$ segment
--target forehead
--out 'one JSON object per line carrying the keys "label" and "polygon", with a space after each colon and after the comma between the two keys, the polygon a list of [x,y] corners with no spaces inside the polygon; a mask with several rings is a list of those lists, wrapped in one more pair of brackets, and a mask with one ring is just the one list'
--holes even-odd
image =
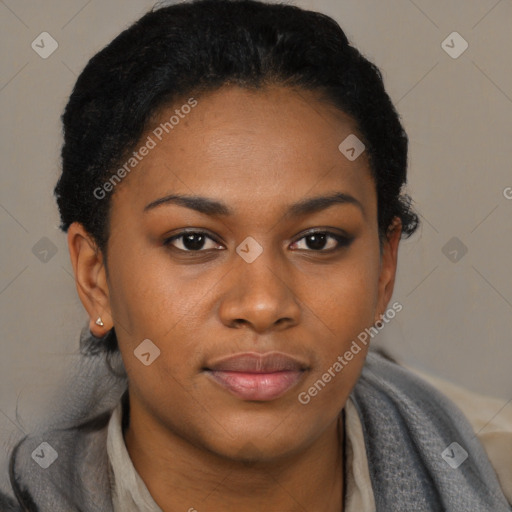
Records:
{"label": "forehead", "polygon": [[313,92],[277,87],[269,87],[255,91],[230,86],[189,99],[185,98],[159,111],[139,145],[151,147],[124,180],[114,196],[114,204],[129,200],[131,205],[141,210],[150,202],[173,192],[221,197],[236,207],[259,209],[264,201],[269,205],[290,202],[290,198],[332,190],[355,194],[361,202],[371,203],[374,198],[374,186],[365,152],[352,162],[340,151],[339,146],[347,137],[357,135],[357,126],[349,116],[322,101]]}

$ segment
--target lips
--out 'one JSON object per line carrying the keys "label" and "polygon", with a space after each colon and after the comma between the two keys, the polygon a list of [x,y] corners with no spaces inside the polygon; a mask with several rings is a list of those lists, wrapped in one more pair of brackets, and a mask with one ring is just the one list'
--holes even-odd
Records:
{"label": "lips", "polygon": [[300,381],[308,368],[306,364],[298,359],[283,353],[275,352],[270,352],[265,354],[251,353],[237,354],[214,361],[205,368],[206,373],[217,384],[233,395],[244,400],[259,401],[268,401],[277,399],[286,393]]}

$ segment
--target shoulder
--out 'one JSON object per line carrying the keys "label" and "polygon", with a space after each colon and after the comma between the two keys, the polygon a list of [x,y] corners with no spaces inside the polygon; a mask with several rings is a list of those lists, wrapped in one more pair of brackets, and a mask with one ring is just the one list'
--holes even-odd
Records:
{"label": "shoulder", "polygon": [[[111,503],[108,481],[108,461],[106,449],[107,428],[111,412],[105,412],[92,420],[71,428],[56,429],[29,435],[22,439],[13,450],[10,457],[10,479],[13,490],[24,510],[51,510],[58,511],[83,510],[106,511]],[[94,495],[94,502],[90,501]]]}
{"label": "shoulder", "polygon": [[362,423],[371,477],[376,496],[390,506],[397,493],[409,488],[415,488],[406,497],[411,509],[415,509],[414,501],[418,496],[418,485],[426,504],[431,502],[431,496],[438,496],[442,504],[450,503],[462,510],[510,510],[505,493],[505,486],[497,477],[496,471],[482,443],[469,419],[454,401],[428,381],[406,367],[372,350],[368,355],[360,377],[351,394]]}
{"label": "shoulder", "polygon": [[512,503],[512,400],[506,400],[477,393],[446,380],[408,366],[408,369],[429,383],[455,404],[467,418],[473,429],[474,433],[482,444],[495,471],[501,486],[509,502]]}
{"label": "shoulder", "polygon": [[0,491],[0,511],[3,512],[22,512],[22,510],[20,506],[10,497],[4,494]]}

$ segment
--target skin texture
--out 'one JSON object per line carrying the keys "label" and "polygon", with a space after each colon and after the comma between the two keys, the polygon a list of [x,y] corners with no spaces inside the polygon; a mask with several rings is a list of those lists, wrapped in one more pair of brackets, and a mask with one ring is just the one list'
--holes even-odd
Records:
{"label": "skin texture", "polygon": [[[307,91],[295,91],[276,86],[254,91],[228,85],[215,92],[197,96],[198,105],[170,132],[116,188],[113,198],[107,263],[83,227],[75,222],[68,231],[68,243],[80,298],[90,316],[90,330],[98,337],[114,326],[128,375],[131,421],[124,438],[135,467],[162,510],[236,511],[338,511],[342,509],[342,453],[343,423],[339,416],[364,364],[364,349],[305,406],[298,401],[298,394],[312,386],[350,346],[357,335],[384,315],[393,291],[400,234],[398,218],[380,252],[377,225],[377,196],[365,152],[352,163],[338,149],[340,142],[357,129],[352,119]],[[263,352],[278,351],[300,358],[308,367],[298,384],[278,399],[262,402],[243,400],[227,392],[201,370],[214,359],[241,352]],[[208,197],[225,203],[233,212],[233,216],[210,216],[176,204],[164,204],[144,212],[146,205],[171,193]],[[347,202],[301,216],[286,215],[290,205],[298,201],[337,192],[352,195],[363,207]],[[179,238],[166,247],[165,240],[190,227],[209,236],[195,253]],[[146,367],[133,354],[143,339],[150,339],[162,352],[152,364]],[[254,262],[248,264],[235,250],[250,235],[264,250]],[[323,247],[306,236],[312,230],[350,236],[353,241],[335,251],[337,240],[328,236]],[[172,115],[181,102],[160,111],[155,126]],[[101,315],[104,327],[93,323]]]}

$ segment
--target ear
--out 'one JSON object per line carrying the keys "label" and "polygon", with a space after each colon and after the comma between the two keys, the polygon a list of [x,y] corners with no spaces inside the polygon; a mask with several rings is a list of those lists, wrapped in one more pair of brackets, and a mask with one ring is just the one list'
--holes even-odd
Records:
{"label": "ear", "polygon": [[374,322],[377,322],[385,312],[393,293],[397,266],[397,262],[398,248],[401,236],[402,228],[401,220],[397,217],[395,217],[386,234],[386,237],[383,243],[381,258],[381,263],[378,287],[378,301],[376,309]]}
{"label": "ear", "polygon": [[[79,297],[89,315],[89,328],[92,334],[97,337],[103,337],[113,326],[106,272],[103,255],[95,242],[85,229],[82,224],[75,222],[68,229],[67,238],[69,251],[75,277],[75,281]],[[100,316],[104,325],[100,326],[95,323]]]}

